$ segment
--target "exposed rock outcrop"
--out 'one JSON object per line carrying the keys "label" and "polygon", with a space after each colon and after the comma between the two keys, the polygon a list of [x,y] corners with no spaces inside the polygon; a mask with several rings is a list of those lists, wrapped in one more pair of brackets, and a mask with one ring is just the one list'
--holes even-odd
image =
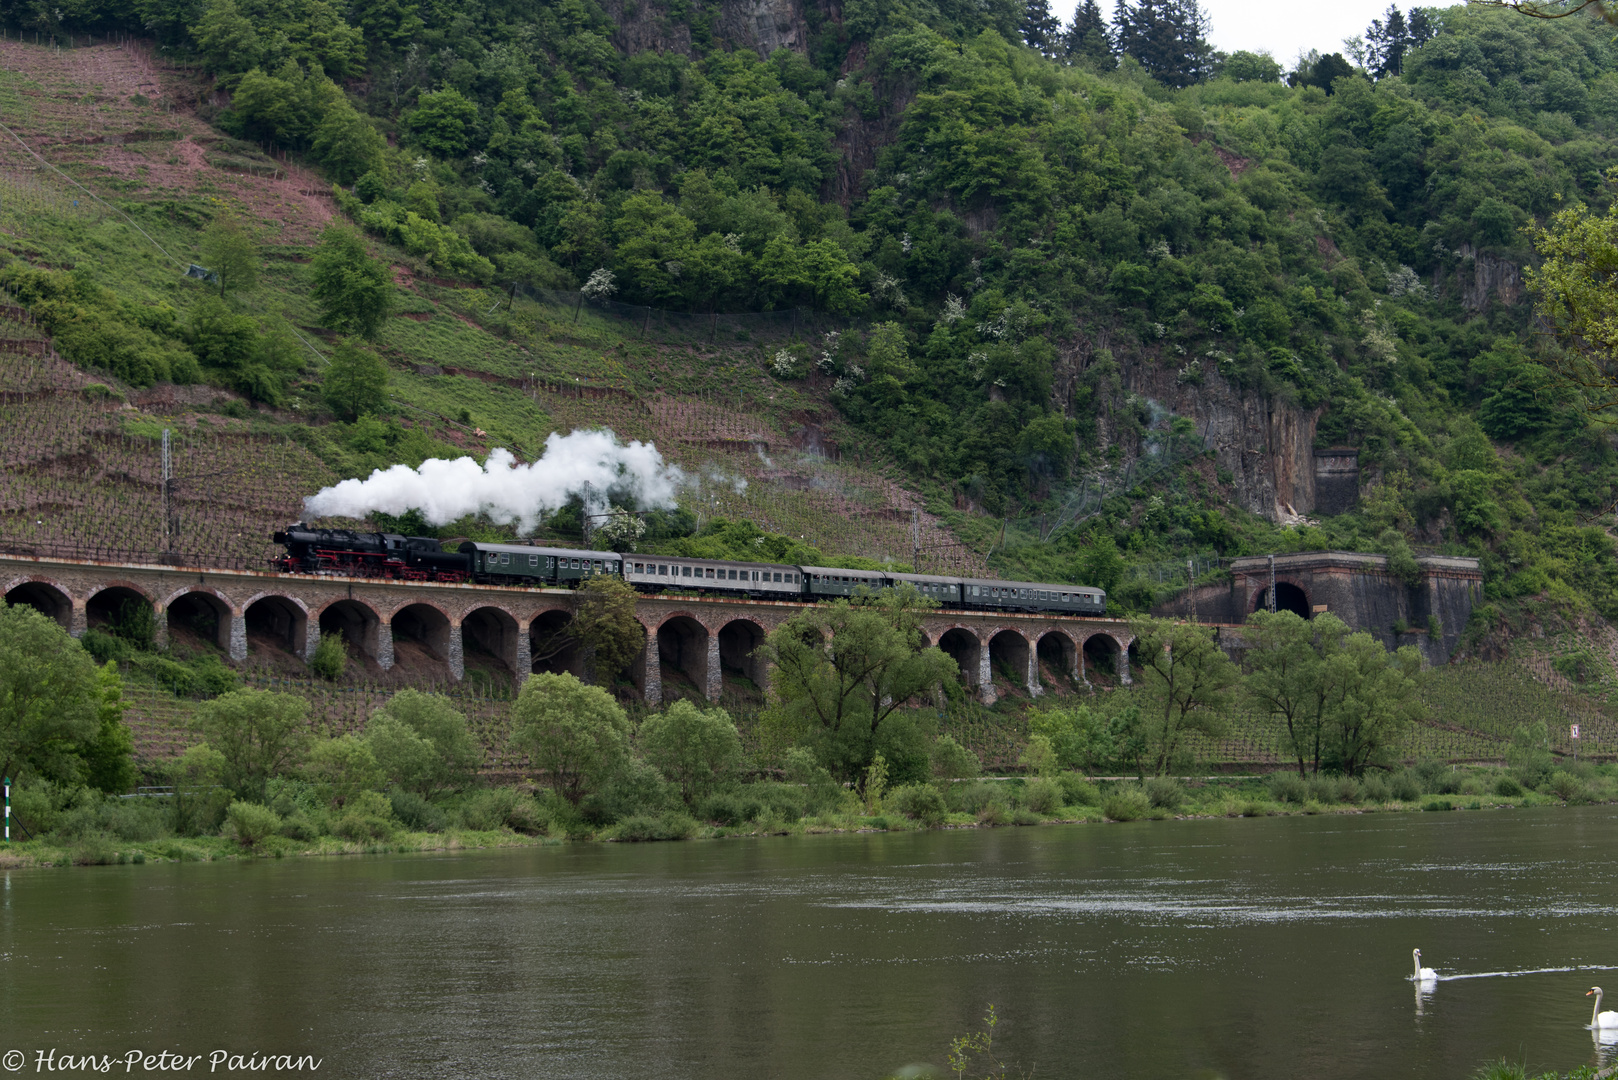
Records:
{"label": "exposed rock outcrop", "polygon": [[[808,33],[803,0],[723,0],[714,27],[719,38],[733,47],[756,49],[761,57],[766,57],[780,47],[803,54],[807,49]],[[694,58],[695,53],[689,24],[670,17],[667,0],[602,0],[603,9],[616,25],[612,43],[625,56],[647,51],[681,53]]]}
{"label": "exposed rock outcrop", "polygon": [[1454,271],[1447,274],[1441,269],[1435,276],[1435,285],[1439,290],[1458,288],[1463,305],[1469,312],[1481,312],[1495,299],[1507,307],[1516,304],[1524,295],[1522,268],[1516,264],[1492,255],[1478,254],[1470,244],[1463,244],[1458,253],[1460,260]]}
{"label": "exposed rock outcrop", "polygon": [[752,45],[764,58],[780,47],[802,54],[807,50],[808,30],[801,0],[727,0],[722,6],[717,28],[722,36],[734,43]]}
{"label": "exposed rock outcrop", "polygon": [[[1275,521],[1293,520],[1316,511],[1314,440],[1320,411],[1240,389],[1224,378],[1211,363],[1204,363],[1194,378],[1182,378],[1181,369],[1155,357],[1119,354],[1119,391],[1153,401],[1167,413],[1191,419],[1215,456],[1216,466],[1232,474],[1232,500],[1247,510]],[[1098,421],[1100,447],[1120,445],[1126,461],[1140,455],[1143,440],[1136,421],[1114,402],[1104,403]],[[1095,357],[1089,342],[1064,350],[1054,384],[1058,405],[1071,415],[1074,389]]]}

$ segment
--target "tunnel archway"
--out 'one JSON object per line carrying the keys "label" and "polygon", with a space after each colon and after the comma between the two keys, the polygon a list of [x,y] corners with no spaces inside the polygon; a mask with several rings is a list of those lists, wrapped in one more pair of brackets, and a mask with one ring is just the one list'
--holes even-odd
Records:
{"label": "tunnel archway", "polygon": [[754,652],[763,644],[765,633],[761,626],[751,620],[737,619],[728,623],[719,630],[718,640],[722,675],[733,675],[742,677],[750,681],[754,688],[762,689],[764,684],[764,661]]}
{"label": "tunnel archway", "polygon": [[585,675],[583,650],[567,633],[573,617],[570,611],[553,609],[536,616],[529,627],[530,641],[531,673],[571,674],[583,681]]}
{"label": "tunnel archway", "polygon": [[318,625],[321,636],[340,635],[351,655],[363,660],[366,656],[373,660],[377,659],[381,623],[379,615],[365,603],[351,599],[343,599],[332,603],[320,612]]}
{"label": "tunnel archway", "polygon": [[481,607],[467,614],[462,621],[463,652],[468,658],[478,652],[499,661],[514,675],[518,670],[520,628],[516,619],[504,610],[496,607]]}
{"label": "tunnel archway", "polygon": [[165,614],[170,643],[174,643],[176,630],[217,647],[229,653],[232,615],[230,607],[225,601],[210,592],[193,590],[171,598],[166,605]]}
{"label": "tunnel archway", "polygon": [[1017,687],[1026,687],[1029,681],[1029,667],[1030,651],[1028,641],[1019,632],[1007,629],[996,633],[989,642],[991,669]]}
{"label": "tunnel archway", "polygon": [[72,600],[65,591],[49,583],[37,581],[19,583],[6,593],[5,600],[11,604],[31,607],[60,624],[63,628],[71,628],[72,610]]}
{"label": "tunnel archway", "polygon": [[1096,633],[1087,638],[1083,644],[1084,668],[1087,678],[1093,682],[1111,683],[1119,680],[1121,650],[1118,643],[1110,634]]}
{"label": "tunnel archway", "polygon": [[[1278,581],[1275,585],[1275,607],[1277,611],[1290,611],[1305,619],[1312,618],[1312,610],[1309,596],[1303,588],[1290,582]],[[1254,611],[1269,610],[1269,587],[1265,586],[1256,596]]]}
{"label": "tunnel archway", "polygon": [[149,648],[154,643],[156,624],[153,601],[144,592],[129,586],[108,586],[92,595],[86,603],[87,628],[101,630],[123,638],[140,647]]}
{"label": "tunnel archway", "polygon": [[287,597],[271,595],[258,598],[249,604],[244,614],[249,647],[271,648],[286,651],[300,657],[307,656],[308,615],[302,607]]}
{"label": "tunnel archway", "polygon": [[967,687],[978,687],[980,679],[981,644],[975,634],[965,628],[955,627],[944,632],[939,639],[938,648],[954,659],[958,666],[961,677]]}
{"label": "tunnel archway", "polygon": [[1077,669],[1077,647],[1072,639],[1066,634],[1059,631],[1049,631],[1040,637],[1036,645],[1036,657],[1038,664],[1066,683],[1071,681]]}
{"label": "tunnel archway", "polygon": [[679,687],[686,679],[693,684],[697,693],[704,697],[713,696],[708,685],[708,648],[710,635],[706,627],[691,616],[676,615],[663,622],[657,632],[659,662],[662,668],[664,698],[669,700],[671,688]]}

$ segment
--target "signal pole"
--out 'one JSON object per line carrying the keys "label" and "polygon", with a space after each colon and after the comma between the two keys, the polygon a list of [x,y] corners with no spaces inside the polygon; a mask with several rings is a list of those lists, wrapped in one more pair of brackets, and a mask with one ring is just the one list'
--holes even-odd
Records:
{"label": "signal pole", "polygon": [[164,428],[162,438],[162,486],[163,552],[168,553],[173,551],[173,533],[171,496],[172,480],[170,429]]}

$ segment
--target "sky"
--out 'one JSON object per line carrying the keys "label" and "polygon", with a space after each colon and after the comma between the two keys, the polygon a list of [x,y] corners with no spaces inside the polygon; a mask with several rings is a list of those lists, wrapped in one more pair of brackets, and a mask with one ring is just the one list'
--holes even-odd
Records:
{"label": "sky", "polygon": [[[1379,18],[1389,8],[1388,0],[1256,0],[1201,0],[1201,7],[1212,23],[1211,41],[1215,48],[1228,53],[1241,49],[1255,52],[1267,50],[1288,70],[1299,53],[1313,48],[1326,53],[1342,51],[1342,38],[1362,34],[1373,18]],[[1052,11],[1066,23],[1071,20],[1073,0],[1051,0]],[[1113,6],[1111,0],[1099,0],[1104,14],[1110,19]],[[1403,7],[1413,6],[1410,0],[1400,0]]]}

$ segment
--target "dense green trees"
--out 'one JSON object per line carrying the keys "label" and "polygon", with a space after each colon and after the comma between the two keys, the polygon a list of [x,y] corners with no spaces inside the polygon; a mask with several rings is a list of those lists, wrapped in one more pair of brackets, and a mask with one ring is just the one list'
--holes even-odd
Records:
{"label": "dense green trees", "polygon": [[10,777],[41,777],[73,784],[86,783],[111,792],[124,792],[133,780],[130,734],[122,723],[122,690],[115,663],[100,667],[59,624],[30,607],[0,603],[0,772]]}
{"label": "dense green trees", "polygon": [[[826,377],[838,407],[943,504],[995,516],[1058,514],[1081,481],[1156,456],[1171,429],[1169,397],[1233,395],[1319,410],[1318,443],[1359,447],[1367,478],[1402,475],[1395,524],[1352,514],[1317,531],[1272,529],[1223,508],[1231,485],[1181,468],[1157,481],[1165,490],[1106,499],[1083,531],[1015,557],[1075,577],[1105,536],[1128,562],[1328,543],[1368,547],[1390,526],[1416,543],[1483,555],[1492,598],[1511,599],[1557,580],[1602,605],[1593,556],[1573,570],[1540,540],[1618,499],[1618,454],[1578,418],[1583,392],[1546,392],[1534,364],[1548,357],[1504,269],[1529,260],[1521,229],[1579,203],[1601,221],[1618,125],[1618,52],[1607,26],[1583,16],[1541,21],[1483,7],[1389,10],[1367,27],[1361,50],[1310,56],[1289,72],[1259,53],[1209,54],[1202,11],[1187,0],[1082,5],[1058,35],[1046,7],[1002,0],[982,5],[853,4],[840,20],[812,21],[804,51],[759,55],[749,41],[725,41],[712,9],[683,5],[666,16],[679,48],[621,54],[613,18],[600,6],[541,3],[519,13],[480,1],[453,9],[374,0],[339,9],[321,1],[214,0],[174,9],[141,0],[130,7],[80,2],[51,20],[54,28],[140,24],[200,58],[233,96],[221,123],[241,135],[309,155],[343,185],[339,204],[358,226],[444,273],[569,288],[610,273],[615,298],[701,311],[814,306],[858,319],[838,340],[795,342],[777,378]],[[290,376],[267,357],[242,356],[230,321],[114,308],[74,284],[39,305],[64,353],[138,383],[201,378],[190,326],[209,376],[271,401]],[[356,235],[332,236],[315,268],[326,324],[364,335],[378,330],[392,285]],[[1511,466],[1459,467],[1450,459],[1475,417],[1487,438],[1512,445]],[[0,18],[36,26],[40,10],[0,0]]]}

